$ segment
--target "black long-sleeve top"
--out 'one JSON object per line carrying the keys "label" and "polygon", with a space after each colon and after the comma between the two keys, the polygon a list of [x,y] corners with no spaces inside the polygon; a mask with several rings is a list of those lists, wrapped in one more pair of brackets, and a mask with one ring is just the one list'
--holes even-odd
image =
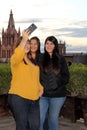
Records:
{"label": "black long-sleeve top", "polygon": [[43,71],[44,70],[40,68],[40,81],[41,83],[44,87],[44,92],[43,96],[46,97],[62,97],[66,96],[66,86],[69,81],[69,76],[70,78],[69,73],[69,72],[67,64],[65,59],[64,56],[59,56],[59,61],[60,71],[58,75],[57,75],[53,72],[51,66],[52,68],[52,64],[50,60],[50,67],[48,72],[47,73]]}

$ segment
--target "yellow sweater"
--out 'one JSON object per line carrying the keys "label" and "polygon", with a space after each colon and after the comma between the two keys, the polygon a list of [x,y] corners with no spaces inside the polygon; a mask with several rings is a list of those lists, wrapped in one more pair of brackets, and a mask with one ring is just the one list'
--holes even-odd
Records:
{"label": "yellow sweater", "polygon": [[15,51],[11,58],[11,66],[12,78],[11,85],[10,89],[8,93],[11,94],[16,94],[24,98],[32,100],[37,100],[39,97],[39,91],[43,89],[43,88],[39,81],[39,67],[35,65],[34,65],[30,62],[27,61],[27,64],[24,63],[23,58],[25,54],[25,50],[23,50],[19,45],[15,50]]}

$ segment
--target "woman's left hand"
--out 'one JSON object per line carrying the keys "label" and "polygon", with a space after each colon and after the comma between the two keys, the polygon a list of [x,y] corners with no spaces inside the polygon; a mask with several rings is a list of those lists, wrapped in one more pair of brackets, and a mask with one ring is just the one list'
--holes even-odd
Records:
{"label": "woman's left hand", "polygon": [[39,96],[41,97],[42,96],[44,91],[42,90],[39,91]]}

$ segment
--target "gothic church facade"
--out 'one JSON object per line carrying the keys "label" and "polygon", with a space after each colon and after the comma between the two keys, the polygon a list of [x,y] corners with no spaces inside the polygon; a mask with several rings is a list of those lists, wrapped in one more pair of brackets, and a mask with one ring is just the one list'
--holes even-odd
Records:
{"label": "gothic church facade", "polygon": [[6,30],[5,31],[3,27],[2,32],[2,38],[0,40],[0,58],[2,61],[9,60],[9,59],[11,56],[15,47],[15,44],[17,39],[20,35],[20,27],[18,31],[15,29],[15,25],[12,11],[11,9],[8,23],[8,26]]}

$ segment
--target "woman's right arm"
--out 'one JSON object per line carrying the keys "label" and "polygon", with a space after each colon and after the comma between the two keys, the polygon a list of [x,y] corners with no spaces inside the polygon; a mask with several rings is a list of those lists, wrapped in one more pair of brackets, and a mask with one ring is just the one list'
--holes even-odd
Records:
{"label": "woman's right arm", "polygon": [[23,60],[25,53],[25,52],[19,45],[15,50],[12,56],[11,57],[10,61],[12,66],[13,66],[19,63]]}
{"label": "woman's right arm", "polygon": [[22,37],[23,37],[19,45],[14,51],[13,55],[11,57],[10,61],[12,65],[16,65],[17,64],[21,62],[19,61],[22,61],[26,52],[24,49],[25,46],[29,36],[29,32],[26,30],[25,29],[22,33]]}

